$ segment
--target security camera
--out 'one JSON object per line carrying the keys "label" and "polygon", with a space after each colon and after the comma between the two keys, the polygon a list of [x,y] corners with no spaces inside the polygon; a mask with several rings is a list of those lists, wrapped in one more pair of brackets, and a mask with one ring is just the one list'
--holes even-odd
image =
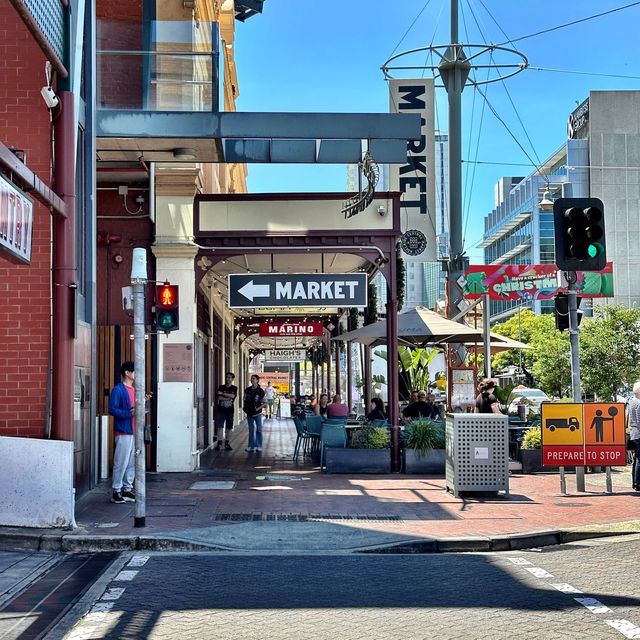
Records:
{"label": "security camera", "polygon": [[41,94],[48,108],[51,109],[55,107],[59,104],[59,98],[55,94],[52,88],[48,86],[44,86],[41,90]]}
{"label": "security camera", "polygon": [[381,205],[377,209],[378,214],[381,216],[385,216],[387,211],[386,212],[386,207]]}

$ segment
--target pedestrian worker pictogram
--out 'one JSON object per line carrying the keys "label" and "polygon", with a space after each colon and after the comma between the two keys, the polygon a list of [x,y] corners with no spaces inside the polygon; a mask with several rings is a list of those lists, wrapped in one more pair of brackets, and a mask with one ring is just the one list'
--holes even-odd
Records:
{"label": "pedestrian worker pictogram", "polygon": [[549,466],[580,466],[589,465],[616,466],[626,464],[624,410],[624,405],[620,403],[542,403],[541,410],[543,457],[543,464]]}

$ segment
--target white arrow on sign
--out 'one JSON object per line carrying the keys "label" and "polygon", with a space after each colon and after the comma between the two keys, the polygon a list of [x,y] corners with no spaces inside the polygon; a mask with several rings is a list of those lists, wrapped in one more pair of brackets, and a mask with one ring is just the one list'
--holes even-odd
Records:
{"label": "white arrow on sign", "polygon": [[254,284],[253,279],[246,284],[237,291],[249,300],[252,301],[257,297],[268,297],[270,294],[270,285],[267,284],[263,285]]}

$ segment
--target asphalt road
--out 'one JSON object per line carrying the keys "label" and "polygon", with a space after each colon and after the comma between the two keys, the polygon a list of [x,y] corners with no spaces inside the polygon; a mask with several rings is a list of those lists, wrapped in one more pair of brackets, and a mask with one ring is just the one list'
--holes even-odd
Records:
{"label": "asphalt road", "polygon": [[[91,609],[66,636],[63,625],[47,637],[80,640],[92,638],[207,639],[243,640],[304,639],[354,640],[516,638],[545,639],[640,638],[640,574],[635,560],[640,553],[640,535],[621,539],[604,539],[520,552],[481,554],[391,555],[295,555],[195,554],[137,554],[121,556],[119,565],[94,591],[96,600]],[[66,625],[78,621],[67,618]]]}

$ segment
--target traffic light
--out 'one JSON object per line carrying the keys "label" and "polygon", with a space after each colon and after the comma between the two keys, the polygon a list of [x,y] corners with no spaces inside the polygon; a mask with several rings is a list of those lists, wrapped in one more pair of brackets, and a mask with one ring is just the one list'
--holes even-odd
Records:
{"label": "traffic light", "polygon": [[172,285],[166,281],[164,284],[156,286],[156,326],[159,331],[171,332],[179,329],[179,296],[178,285]]}
{"label": "traffic light", "polygon": [[[554,308],[555,318],[555,325],[557,330],[562,331],[570,328],[569,323],[568,293],[557,293],[554,299],[555,309]],[[577,306],[577,324],[579,327],[583,314],[583,312],[579,309],[581,302],[581,297],[577,296],[576,298]]]}
{"label": "traffic light", "polygon": [[556,264],[558,268],[567,271],[601,271],[606,265],[605,235],[604,218],[604,208],[601,200],[594,198],[560,198],[554,202],[554,227]]}

